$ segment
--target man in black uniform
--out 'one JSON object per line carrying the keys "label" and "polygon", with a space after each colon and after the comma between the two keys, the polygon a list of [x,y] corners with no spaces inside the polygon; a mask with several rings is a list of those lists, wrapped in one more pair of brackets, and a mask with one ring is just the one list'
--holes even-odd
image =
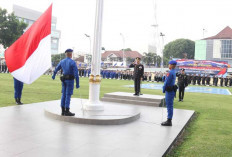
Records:
{"label": "man in black uniform", "polygon": [[202,77],[202,85],[204,85],[205,87],[206,83],[205,85],[206,79],[205,73]]}
{"label": "man in black uniform", "polygon": [[133,74],[134,78],[133,76],[134,80],[134,84],[135,94],[133,95],[138,96],[140,95],[140,84],[142,77],[143,79],[144,71],[144,67],[141,63],[140,65],[141,58],[137,57],[133,63],[129,66],[130,68],[134,67],[134,76]]}
{"label": "man in black uniform", "polygon": [[179,92],[179,102],[182,101],[183,103],[184,93],[185,87],[187,87],[188,83],[187,75],[185,73],[185,69],[181,69],[181,72],[176,74],[178,78],[178,82]]}
{"label": "man in black uniform", "polygon": [[232,84],[232,77],[230,77],[229,80],[229,85],[231,88]]}
{"label": "man in black uniform", "polygon": [[210,85],[210,81],[211,77],[208,75],[206,78],[206,85],[209,86]]}
{"label": "man in black uniform", "polygon": [[223,84],[224,80],[223,76],[221,76],[220,81],[220,86],[223,87]]}
{"label": "man in black uniform", "polygon": [[218,78],[219,77],[215,76],[215,86],[217,86],[218,82]]}
{"label": "man in black uniform", "polygon": [[197,81],[197,85],[201,85],[201,76],[202,75],[198,74]]}
{"label": "man in black uniform", "polygon": [[225,86],[228,87],[228,80],[229,80],[227,76],[225,79]]}
{"label": "man in black uniform", "polygon": [[194,74],[193,79],[193,85],[197,84],[196,83],[197,78],[196,74]]}

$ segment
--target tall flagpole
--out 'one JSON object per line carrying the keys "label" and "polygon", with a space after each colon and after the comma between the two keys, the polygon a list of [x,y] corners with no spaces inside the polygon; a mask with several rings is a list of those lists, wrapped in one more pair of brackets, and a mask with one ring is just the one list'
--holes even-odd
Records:
{"label": "tall flagpole", "polygon": [[103,0],[97,0],[96,5],[95,25],[94,35],[93,54],[91,66],[91,74],[89,78],[89,101],[84,105],[84,109],[87,110],[104,110],[104,106],[102,104],[99,99],[100,95],[100,88],[101,78],[100,74],[101,60],[101,47],[102,31],[102,27],[103,7]]}

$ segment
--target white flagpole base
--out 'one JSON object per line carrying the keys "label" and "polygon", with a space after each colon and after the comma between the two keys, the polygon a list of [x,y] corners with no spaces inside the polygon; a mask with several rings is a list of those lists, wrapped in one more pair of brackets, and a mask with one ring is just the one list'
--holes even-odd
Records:
{"label": "white flagpole base", "polygon": [[100,89],[100,83],[90,83],[89,86],[89,101],[84,105],[84,109],[87,110],[104,110],[104,108],[103,104],[99,101]]}

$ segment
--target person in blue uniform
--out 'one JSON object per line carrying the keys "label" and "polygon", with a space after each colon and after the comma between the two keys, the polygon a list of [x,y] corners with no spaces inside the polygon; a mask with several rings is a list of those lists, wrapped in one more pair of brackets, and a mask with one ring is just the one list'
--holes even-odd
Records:
{"label": "person in blue uniform", "polygon": [[20,81],[15,78],[13,78],[14,80],[14,97],[17,105],[22,105],[23,103],[21,101],[22,92],[23,88],[23,82]]}
{"label": "person in blue uniform", "polygon": [[76,114],[71,112],[70,111],[70,105],[71,95],[73,95],[74,83],[74,78],[76,81],[76,88],[79,88],[79,80],[78,69],[76,63],[71,59],[73,50],[72,49],[68,49],[64,52],[66,53],[66,58],[60,61],[60,62],[55,69],[55,70],[52,77],[53,81],[55,78],[55,76],[58,71],[62,69],[63,71],[63,76],[61,76],[62,85],[62,89],[61,106],[62,111],[61,114],[63,116],[73,116]]}
{"label": "person in blue uniform", "polygon": [[173,60],[169,62],[169,67],[170,71],[167,74],[164,84],[163,89],[163,93],[165,93],[165,98],[167,109],[168,116],[167,117],[167,121],[166,121],[160,124],[163,126],[172,126],[173,109],[173,103],[177,88],[176,84],[175,86],[176,74],[175,69],[177,62]]}

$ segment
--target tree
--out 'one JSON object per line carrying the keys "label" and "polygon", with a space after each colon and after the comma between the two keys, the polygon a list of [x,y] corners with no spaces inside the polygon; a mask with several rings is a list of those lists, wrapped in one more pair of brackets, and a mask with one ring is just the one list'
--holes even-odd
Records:
{"label": "tree", "polygon": [[194,41],[187,39],[178,39],[176,40],[171,42],[166,45],[165,46],[163,53],[164,55],[164,64],[167,65],[169,60],[173,58],[183,58],[194,59],[195,43]]}
{"label": "tree", "polygon": [[[125,48],[127,49],[124,49],[124,51],[131,51],[133,50],[129,48]],[[119,50],[122,51],[123,51],[123,49]]]}
{"label": "tree", "polygon": [[143,54],[145,55],[142,57],[142,61],[146,64],[148,65],[155,64],[156,66],[156,63],[158,67],[160,67],[161,59],[161,57],[155,53],[150,52],[148,53],[144,52]]}
{"label": "tree", "polygon": [[57,65],[62,59],[66,58],[66,57],[65,53],[61,53],[61,54],[52,55],[51,57],[52,59],[52,66],[57,66]]}
{"label": "tree", "polygon": [[19,21],[14,14],[15,13],[8,14],[6,9],[4,9],[0,8],[0,44],[2,44],[4,48],[6,48],[8,47],[16,41],[24,32],[24,30],[27,26],[27,24],[22,21]]}

